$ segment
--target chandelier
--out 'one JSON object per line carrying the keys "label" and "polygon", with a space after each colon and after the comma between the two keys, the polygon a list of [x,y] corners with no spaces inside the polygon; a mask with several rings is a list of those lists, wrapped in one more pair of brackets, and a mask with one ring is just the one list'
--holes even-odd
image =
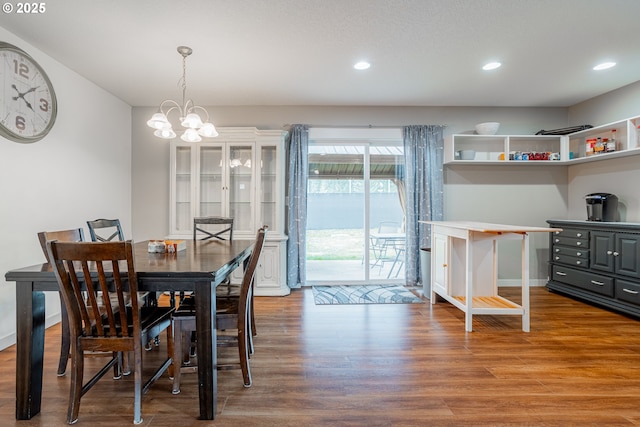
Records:
{"label": "chandelier", "polygon": [[[195,105],[191,99],[186,99],[186,58],[192,54],[192,49],[185,46],[180,46],[176,49],[183,59],[183,72],[182,79],[178,82],[182,89],[182,105],[172,99],[165,100],[160,104],[159,111],[155,113],[147,123],[148,126],[155,129],[154,135],[164,139],[172,139],[177,136],[170,121],[168,119],[169,114],[175,111],[179,114],[180,125],[185,129],[180,138],[184,141],[189,142],[198,142],[202,140],[202,137],[214,137],[218,136],[215,126],[209,122],[209,115],[205,108]],[[207,118],[203,121],[197,111],[202,111]]]}

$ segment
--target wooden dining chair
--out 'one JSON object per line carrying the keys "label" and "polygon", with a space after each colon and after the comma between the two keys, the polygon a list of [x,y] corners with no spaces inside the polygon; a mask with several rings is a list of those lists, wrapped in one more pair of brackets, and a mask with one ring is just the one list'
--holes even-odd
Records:
{"label": "wooden dining chair", "polygon": [[[97,220],[87,221],[91,241],[96,242],[125,241],[125,238],[119,219],[95,219]],[[144,298],[144,305],[157,305],[157,295],[153,292],[147,292],[139,295],[139,298]],[[159,344],[159,339],[155,340],[156,346]],[[147,346],[147,350],[149,350],[151,346]]]}
{"label": "wooden dining chair", "polygon": [[[69,358],[70,342],[69,322],[66,305],[61,292],[59,292],[61,311],[61,345],[59,361],[57,372],[57,376],[64,376],[66,371],[67,363]],[[39,241],[47,262],[50,263],[46,245],[47,240],[55,240],[69,242],[80,242],[84,240],[84,235],[82,228],[75,229],[45,232],[41,232],[37,233]]]}
{"label": "wooden dining chair", "polygon": [[125,239],[119,219],[97,219],[92,221],[87,221],[87,223],[90,235],[91,241],[95,241],[106,242],[115,240],[124,241]]}
{"label": "wooden dining chair", "polygon": [[[250,387],[252,383],[249,361],[250,355],[253,351],[253,340],[251,330],[252,317],[250,315],[253,303],[253,284],[255,273],[264,243],[267,227],[265,226],[258,230],[253,250],[245,269],[239,298],[217,300],[216,311],[217,347],[238,347],[239,362],[220,364],[216,365],[218,370],[240,368],[243,376],[243,383],[245,387]],[[174,361],[175,365],[173,387],[173,394],[180,394],[180,382],[184,357],[183,344],[196,329],[195,310],[195,302],[196,294],[184,300],[174,314]],[[235,330],[234,334],[228,334],[229,330]],[[186,367],[187,370],[193,371],[193,367]]]}
{"label": "wooden dining chair", "polygon": [[209,216],[207,217],[195,217],[193,220],[193,240],[206,240],[211,239],[226,240],[233,241],[233,218],[216,216]]}
{"label": "wooden dining chair", "polygon": [[[206,217],[195,217],[193,220],[193,240],[202,240],[215,239],[233,241],[233,227],[234,219],[229,217],[211,216]],[[229,277],[224,283],[220,284],[216,289],[217,295],[221,297],[228,296],[237,297],[239,293],[239,289],[234,289]],[[182,293],[181,298],[185,295]]]}
{"label": "wooden dining chair", "polygon": [[[59,286],[68,309],[71,341],[72,372],[67,421],[70,425],[77,422],[81,397],[111,368],[118,369],[124,352],[132,352],[134,362],[134,424],[142,423],[141,408],[142,396],[161,375],[172,366],[173,342],[171,315],[175,309],[170,307],[144,306],[139,305],[137,295],[137,277],[134,267],[132,242],[69,242],[47,241],[47,249]],[[144,344],[164,330],[167,334],[167,356],[148,381],[142,383]],[[84,384],[84,364],[85,352],[102,351],[112,352],[113,358],[88,381]],[[98,304],[97,294],[117,293],[117,298],[103,298],[103,304]]]}

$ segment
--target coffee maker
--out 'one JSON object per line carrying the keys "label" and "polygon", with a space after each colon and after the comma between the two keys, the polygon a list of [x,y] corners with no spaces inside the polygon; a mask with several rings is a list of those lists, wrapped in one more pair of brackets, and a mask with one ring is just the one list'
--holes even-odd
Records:
{"label": "coffee maker", "polygon": [[593,193],[585,196],[587,212],[587,221],[597,221],[612,222],[616,221],[618,198],[614,194],[606,193]]}

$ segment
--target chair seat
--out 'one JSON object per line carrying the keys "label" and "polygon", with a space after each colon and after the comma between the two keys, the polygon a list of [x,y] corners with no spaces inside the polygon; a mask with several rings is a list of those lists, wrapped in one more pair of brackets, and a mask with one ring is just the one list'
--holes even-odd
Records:
{"label": "chair seat", "polygon": [[[170,307],[164,307],[144,306],[140,308],[140,314],[141,328],[143,332],[147,331],[163,323],[171,321],[171,317],[175,309]],[[130,306],[127,306],[127,318],[129,334],[133,331],[132,321],[132,310]],[[107,315],[103,313],[102,322],[105,333],[106,336],[110,328]],[[122,334],[120,328],[119,317],[115,317],[117,322],[116,328],[120,337]],[[97,336],[97,328],[95,324],[92,329],[93,333]],[[117,310],[112,310],[116,313],[117,313]]]}

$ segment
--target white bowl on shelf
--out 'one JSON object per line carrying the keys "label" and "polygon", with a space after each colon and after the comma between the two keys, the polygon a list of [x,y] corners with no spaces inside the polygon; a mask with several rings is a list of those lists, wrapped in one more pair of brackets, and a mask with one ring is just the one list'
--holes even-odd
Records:
{"label": "white bowl on shelf", "polygon": [[477,134],[482,135],[495,135],[500,127],[500,123],[498,122],[484,122],[486,123],[481,123],[476,125],[475,128]]}
{"label": "white bowl on shelf", "polygon": [[460,153],[460,159],[463,160],[474,160],[475,158],[476,153],[475,150],[461,150]]}

